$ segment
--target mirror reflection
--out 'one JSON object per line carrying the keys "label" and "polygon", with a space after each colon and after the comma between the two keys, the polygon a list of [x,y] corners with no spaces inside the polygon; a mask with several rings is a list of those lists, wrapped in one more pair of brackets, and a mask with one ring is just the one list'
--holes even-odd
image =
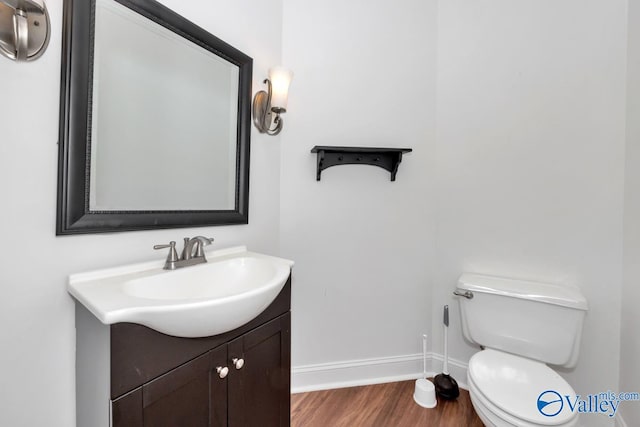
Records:
{"label": "mirror reflection", "polygon": [[236,152],[239,67],[148,19],[111,0],[96,0],[93,82],[93,100],[91,145],[90,210],[99,211],[144,210],[233,210],[235,203],[235,162]]}

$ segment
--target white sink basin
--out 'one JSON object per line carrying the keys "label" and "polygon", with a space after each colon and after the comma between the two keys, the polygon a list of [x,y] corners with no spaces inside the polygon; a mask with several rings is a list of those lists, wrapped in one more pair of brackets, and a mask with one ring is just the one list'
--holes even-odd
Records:
{"label": "white sink basin", "polygon": [[104,324],[124,322],[138,323],[169,335],[192,338],[210,336],[230,331],[248,322],[260,314],[275,298],[283,288],[293,265],[292,261],[246,251],[245,246],[207,253],[208,262],[172,271],[163,270],[164,261],[157,261],[72,275],[69,280],[68,291]]}

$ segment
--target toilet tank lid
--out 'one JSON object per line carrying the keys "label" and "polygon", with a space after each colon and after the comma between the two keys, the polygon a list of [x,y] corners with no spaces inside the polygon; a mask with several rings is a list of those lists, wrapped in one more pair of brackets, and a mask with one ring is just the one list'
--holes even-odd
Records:
{"label": "toilet tank lid", "polygon": [[557,305],[585,311],[589,309],[587,301],[578,288],[514,279],[477,274],[467,273],[463,273],[458,280],[458,288],[464,290],[474,292],[495,294],[515,298],[532,300],[544,303]]}

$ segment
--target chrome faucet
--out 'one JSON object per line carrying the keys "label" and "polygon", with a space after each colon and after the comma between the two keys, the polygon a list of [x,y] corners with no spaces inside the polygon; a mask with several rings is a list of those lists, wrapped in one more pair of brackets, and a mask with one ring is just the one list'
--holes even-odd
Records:
{"label": "chrome faucet", "polygon": [[168,248],[170,249],[164,267],[165,270],[174,270],[180,268],[207,262],[204,252],[204,247],[212,243],[214,239],[201,236],[197,236],[192,238],[184,237],[184,247],[179,258],[176,249],[176,242],[172,240],[169,244],[161,245],[155,245],[153,249],[163,249]]}

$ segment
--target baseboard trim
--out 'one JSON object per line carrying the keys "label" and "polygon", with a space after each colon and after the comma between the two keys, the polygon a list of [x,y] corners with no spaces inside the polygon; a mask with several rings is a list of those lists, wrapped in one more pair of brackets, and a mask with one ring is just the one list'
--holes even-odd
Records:
{"label": "baseboard trim", "polygon": [[[422,354],[411,354],[407,355],[345,361],[340,362],[298,366],[292,368],[292,393],[298,393],[384,383],[417,379],[422,377]],[[449,366],[450,374],[457,380],[460,387],[467,390],[466,379],[467,365],[461,361],[449,359]],[[442,371],[442,355],[427,353],[427,376],[432,376]]]}

